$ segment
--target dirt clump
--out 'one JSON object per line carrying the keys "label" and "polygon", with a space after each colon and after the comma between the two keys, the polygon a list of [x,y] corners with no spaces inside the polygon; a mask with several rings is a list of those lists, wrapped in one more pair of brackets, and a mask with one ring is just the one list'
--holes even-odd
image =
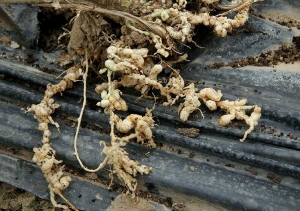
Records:
{"label": "dirt clump", "polygon": [[194,138],[199,136],[199,132],[200,130],[196,128],[178,128],[177,132],[178,130],[178,134],[179,133],[184,136],[191,137],[189,138]]}
{"label": "dirt clump", "polygon": [[281,183],[281,179],[280,178],[275,176],[274,174],[270,173],[267,175],[267,178],[271,180],[275,183],[280,184]]}

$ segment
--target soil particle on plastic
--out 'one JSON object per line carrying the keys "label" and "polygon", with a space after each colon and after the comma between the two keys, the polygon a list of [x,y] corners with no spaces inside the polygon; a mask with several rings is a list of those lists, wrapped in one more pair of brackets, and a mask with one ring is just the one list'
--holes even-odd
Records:
{"label": "soil particle on plastic", "polygon": [[269,134],[273,134],[277,131],[276,130],[274,127],[270,127],[269,129],[270,130],[266,132]]}
{"label": "soil particle on plastic", "polygon": [[245,58],[240,60],[234,61],[228,63],[220,62],[215,63],[212,65],[205,68],[207,70],[209,70],[222,67],[231,67],[235,68],[247,66],[261,66],[259,67],[268,66],[274,66],[283,63],[287,64],[297,62],[300,60],[300,36],[294,36],[293,39],[293,45],[285,45],[281,46],[278,50],[272,50],[265,53],[261,53],[259,57],[248,56]]}
{"label": "soil particle on plastic", "polygon": [[287,134],[287,138],[288,137],[293,140],[298,140],[298,137],[292,134],[293,133],[288,133],[290,134]]}
{"label": "soil particle on plastic", "polygon": [[[94,124],[90,124],[84,121],[83,121],[81,125],[82,128],[86,128],[91,130],[94,131],[104,134],[108,134],[111,132],[107,129],[106,129]],[[67,126],[76,127],[77,125],[77,117],[68,116],[62,115],[56,115],[56,117],[57,117],[64,121],[64,122]]]}
{"label": "soil particle on plastic", "polygon": [[225,164],[225,166],[231,168],[235,168],[235,165],[233,164]]}
{"label": "soil particle on plastic", "polygon": [[98,177],[99,176],[95,173],[86,173],[85,175],[88,179],[92,180],[96,180]]}
{"label": "soil particle on plastic", "polygon": [[195,157],[195,153],[191,152],[189,155],[189,158],[194,158]]}
{"label": "soil particle on plastic", "polygon": [[137,196],[145,199],[149,199],[150,200],[166,206],[167,207],[171,207],[173,205],[173,201],[171,197],[167,197],[163,198],[150,193],[151,192],[146,191],[138,190],[136,194]]}
{"label": "soil particle on plastic", "polygon": [[[111,184],[110,181],[103,180],[94,173],[90,174],[91,173],[87,173],[82,170],[78,170],[74,171],[66,166],[65,170],[66,172],[75,176],[82,179],[89,180],[99,185],[108,187],[109,185],[109,191],[116,191],[120,193],[124,193],[124,197],[126,194],[125,194],[128,190],[125,186],[115,183]],[[143,200],[156,202],[167,207],[171,207],[173,203],[173,201],[171,197],[161,197],[151,193],[147,190],[138,190],[136,191],[136,195],[139,200]],[[128,197],[129,198],[125,197],[128,202],[125,203],[130,203],[134,202],[137,198],[133,199],[132,199],[130,195],[127,195]],[[127,208],[126,210],[131,210],[132,207],[129,207],[125,206],[124,208],[128,207]],[[118,197],[116,198],[112,198],[112,199],[114,205],[115,201]],[[78,195],[79,198],[83,196],[80,195],[82,194]],[[118,209],[112,209],[115,210],[120,210]],[[142,210],[146,210],[144,209],[139,209]]]}
{"label": "soil particle on plastic", "polygon": [[180,149],[178,149],[178,154],[183,154],[183,151]]}
{"label": "soil particle on plastic", "polygon": [[245,169],[245,171],[249,172],[253,175],[257,176],[258,174],[258,172],[254,170]]}
{"label": "soil particle on plastic", "polygon": [[196,128],[178,128],[177,132],[178,130],[178,134],[179,133],[184,136],[191,137],[189,138],[194,138],[199,136],[199,132],[200,130]]}
{"label": "soil particle on plastic", "polygon": [[30,51],[27,55],[27,59],[26,57],[25,60],[27,63],[28,64],[33,64],[35,61],[35,59],[32,53]]}
{"label": "soil particle on plastic", "polygon": [[300,36],[294,36],[293,38],[293,42],[295,46],[299,51],[300,49]]}
{"label": "soil particle on plastic", "polygon": [[300,29],[300,22],[298,20],[290,18],[283,14],[277,13],[279,14],[270,14],[266,13],[262,15],[263,14],[257,14],[254,9],[250,10],[250,14],[258,17],[263,19],[271,21],[283,26],[290,28],[294,27],[298,29]]}
{"label": "soil particle on plastic", "polygon": [[270,173],[267,175],[267,178],[278,184],[282,183],[281,182],[281,179],[280,178],[275,176],[274,174]]}
{"label": "soil particle on plastic", "polygon": [[10,38],[6,37],[7,36],[4,36],[0,37],[0,44],[2,44],[6,46],[9,46],[11,41]]}

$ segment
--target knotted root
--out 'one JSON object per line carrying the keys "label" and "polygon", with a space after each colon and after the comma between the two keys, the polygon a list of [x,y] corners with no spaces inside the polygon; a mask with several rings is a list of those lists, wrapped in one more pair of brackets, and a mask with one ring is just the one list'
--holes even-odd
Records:
{"label": "knotted root", "polygon": [[[187,59],[187,55],[179,52],[177,48],[177,43],[192,42],[195,27],[200,24],[211,27],[217,36],[224,37],[234,29],[240,27],[247,21],[249,8],[255,0],[241,0],[241,3],[230,7],[230,11],[217,15],[213,15],[217,7],[222,7],[219,0],[197,0],[199,11],[190,11],[186,9],[190,1],[184,0],[156,0],[152,1],[140,0],[132,0],[113,1],[108,6],[106,1],[99,0],[97,4],[75,0],[62,1],[54,0],[39,0],[40,5],[46,6],[50,3],[57,8],[76,8],[77,12],[68,46],[69,54],[73,57],[86,55],[86,69],[84,77],[84,101],[74,142],[75,154],[80,164],[85,170],[94,172],[102,168],[107,164],[111,165],[112,169],[110,176],[116,175],[127,187],[129,192],[134,196],[137,186],[137,181],[135,177],[138,173],[147,174],[153,169],[132,160],[124,148],[129,141],[135,140],[140,144],[155,148],[152,131],[154,124],[152,110],[147,110],[145,115],[130,114],[126,117],[122,118],[115,113],[116,109],[120,112],[129,110],[126,102],[122,97],[121,87],[131,87],[140,92],[142,97],[146,97],[156,90],[162,97],[164,106],[174,105],[179,99],[183,100],[178,109],[178,113],[182,121],[187,121],[191,113],[198,109],[204,117],[199,107],[202,101],[210,110],[223,109],[227,113],[219,119],[219,126],[228,125],[233,119],[244,120],[249,127],[240,141],[244,141],[257,124],[261,116],[261,108],[256,105],[246,105],[246,99],[233,101],[221,100],[222,93],[211,88],[205,88],[198,91],[193,83],[186,86],[184,80],[178,71],[173,69],[165,83],[159,80],[161,74],[165,68]],[[96,61],[101,64],[99,74],[107,74],[107,81],[97,86],[95,91],[102,96],[97,105],[104,108],[104,112],[110,116],[110,144],[100,140],[100,145],[104,146],[102,153],[107,156],[97,169],[89,169],[84,166],[79,158],[77,150],[77,142],[80,124],[86,101],[86,81],[89,62]],[[66,206],[57,204],[54,198],[55,193],[62,196],[61,191],[68,187],[71,178],[63,175],[63,167],[59,167],[61,162],[55,159],[55,150],[51,148],[49,138],[52,134],[48,128],[49,123],[54,124],[59,130],[59,125],[50,117],[59,105],[54,102],[53,95],[73,86],[74,82],[80,77],[81,73],[78,66],[73,66],[67,73],[63,80],[58,85],[48,85],[43,99],[40,104],[31,106],[28,110],[35,112],[35,117],[40,124],[38,129],[43,131],[43,147],[34,149],[35,155],[33,159],[41,168],[49,185],[52,203],[57,207],[67,208]],[[116,22],[123,26],[118,35],[114,31],[111,22]],[[233,11],[238,11],[233,18],[224,17]],[[115,129],[122,133],[120,137],[116,135]],[[254,109],[249,117],[245,112]],[[65,198],[63,199],[75,209]]]}
{"label": "knotted root", "polygon": [[53,95],[60,92],[63,92],[65,89],[73,87],[73,83],[81,76],[81,69],[75,66],[67,70],[66,74],[63,79],[57,85],[48,84],[44,97],[40,103],[36,105],[34,104],[29,108],[28,108],[27,112],[35,112],[34,118],[38,120],[39,124],[38,130],[43,131],[43,136],[41,140],[43,144],[41,148],[34,148],[33,150],[35,154],[32,159],[41,169],[46,179],[49,184],[49,188],[51,193],[51,201],[55,207],[59,207],[67,209],[67,206],[56,203],[55,198],[55,194],[59,195],[75,210],[77,209],[67,200],[62,195],[61,191],[67,188],[71,180],[71,176],[64,176],[63,169],[64,165],[60,167],[59,164],[63,162],[55,159],[56,151],[51,147],[50,143],[50,139],[51,133],[48,127],[48,123],[54,124],[59,131],[59,124],[53,120],[51,116],[54,112],[60,105],[54,102]]}

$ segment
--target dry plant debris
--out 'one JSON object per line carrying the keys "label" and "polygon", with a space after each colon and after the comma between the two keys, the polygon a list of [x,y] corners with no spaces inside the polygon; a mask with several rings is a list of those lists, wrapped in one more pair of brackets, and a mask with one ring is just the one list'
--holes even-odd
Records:
{"label": "dry plant debris", "polygon": [[[61,191],[68,187],[71,178],[63,175],[63,166],[59,166],[62,161],[55,160],[55,150],[51,148],[50,141],[51,132],[48,128],[49,123],[54,124],[59,130],[59,125],[51,118],[51,114],[60,106],[54,102],[52,96],[69,88],[83,75],[84,87],[84,103],[78,122],[78,126],[74,143],[75,154],[80,164],[86,171],[95,172],[102,168],[107,164],[111,165],[111,180],[115,174],[126,186],[133,197],[137,188],[137,181],[135,177],[137,173],[148,174],[153,169],[132,160],[124,148],[129,141],[136,139],[138,143],[149,147],[156,148],[151,131],[155,125],[152,116],[152,109],[146,108],[145,116],[131,114],[122,120],[114,111],[127,111],[126,101],[122,97],[122,87],[132,87],[141,93],[141,97],[153,98],[152,91],[157,90],[161,96],[154,96],[155,99],[159,97],[164,101],[163,106],[173,105],[181,98],[184,102],[179,104],[178,113],[181,120],[185,122],[194,111],[200,110],[201,101],[211,110],[222,109],[226,111],[225,115],[221,116],[219,123],[222,127],[228,124],[234,119],[244,120],[249,127],[240,141],[244,141],[248,135],[258,123],[261,115],[261,108],[256,105],[246,105],[247,99],[233,101],[223,100],[221,91],[208,88],[198,90],[193,83],[187,86],[178,71],[174,69],[165,83],[159,80],[159,75],[165,68],[186,60],[188,56],[178,51],[177,44],[184,42],[192,42],[194,28],[200,24],[211,27],[217,36],[224,37],[234,29],[241,26],[248,20],[248,11],[255,0],[240,0],[235,4],[227,6],[222,4],[219,0],[196,0],[191,2],[197,5],[198,11],[191,11],[186,8],[191,1],[183,0],[132,0],[112,1],[108,5],[107,1],[99,0],[97,4],[90,1],[38,0],[33,0],[32,3],[41,6],[52,6],[57,9],[64,8],[70,8],[77,13],[72,20],[73,28],[69,33],[70,39],[68,47],[70,61],[85,56],[81,64],[76,64],[68,70],[62,81],[55,85],[48,84],[44,99],[37,105],[33,105],[27,110],[34,112],[39,124],[38,130],[43,131],[42,148],[34,148],[35,153],[33,160],[40,166],[49,185],[53,206],[67,209],[67,206],[56,203],[54,193],[62,196]],[[104,147],[102,152],[106,157],[97,169],[87,169],[81,161],[77,152],[77,139],[81,120],[86,100],[86,87],[89,64],[98,64],[100,74],[106,74],[107,81],[98,85],[94,90],[102,96],[97,105],[104,108],[104,112],[110,116],[110,143],[100,142]],[[217,9],[227,9],[226,13],[217,14]],[[232,19],[225,16],[233,12],[237,13]],[[120,137],[116,135],[115,129],[125,135]],[[121,25],[121,30],[116,30],[113,24]],[[249,110],[253,110],[249,117],[245,112]],[[86,67],[84,76],[80,71]],[[67,203],[74,209],[72,205],[64,198]]]}

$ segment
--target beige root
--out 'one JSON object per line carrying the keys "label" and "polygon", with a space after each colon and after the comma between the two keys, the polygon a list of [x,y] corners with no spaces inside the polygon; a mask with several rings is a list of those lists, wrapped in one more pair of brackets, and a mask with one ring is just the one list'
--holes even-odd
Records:
{"label": "beige root", "polygon": [[[183,79],[176,70],[170,75],[168,83],[164,86],[157,79],[159,73],[163,70],[163,66],[158,64],[154,65],[153,61],[147,55],[148,51],[145,49],[133,49],[112,46],[108,48],[108,60],[105,61],[106,68],[100,72],[103,73],[109,69],[112,72],[120,72],[122,75],[121,80],[110,82],[111,86],[106,83],[97,86],[96,89],[100,94],[101,90],[102,101],[97,104],[98,106],[106,107],[112,104],[121,108],[120,105],[124,105],[122,109],[127,110],[125,102],[120,96],[120,91],[114,88],[119,86],[130,87],[135,87],[135,89],[141,92],[142,96],[146,96],[151,88],[159,90],[161,95],[166,97],[167,101],[163,103],[164,106],[173,105],[180,97],[184,97],[184,102],[179,105],[178,111],[181,120],[186,121],[191,113],[199,109],[203,118],[204,116],[199,108],[201,104],[200,98],[210,110],[215,110],[219,107],[226,110],[230,114],[223,115],[218,123],[222,126],[226,126],[232,119],[237,119],[246,121],[250,128],[245,133],[244,137],[239,141],[244,141],[247,136],[253,129],[260,118],[258,108],[249,121],[248,118],[251,118],[245,114],[245,111],[254,108],[254,106],[246,106],[246,100],[238,101],[234,102],[230,101],[221,101],[222,95],[220,90],[217,91],[211,88],[206,88],[202,89],[198,92],[193,83],[185,87]],[[107,89],[110,87],[115,90],[108,93],[105,89]],[[129,129],[127,131],[133,128],[133,121],[132,125],[128,124]],[[110,96],[115,96],[112,100],[108,100]],[[123,121],[128,123],[128,118]]]}
{"label": "beige root", "polygon": [[[151,168],[144,166],[140,168],[137,162],[130,160],[126,152],[123,148],[130,139],[137,139],[138,142],[151,147],[156,147],[152,137],[152,130],[154,122],[149,112],[144,116],[132,114],[123,119],[114,114],[114,110],[127,110],[127,106],[125,102],[121,97],[120,86],[128,87],[132,87],[141,92],[142,96],[146,96],[151,89],[155,89],[159,90],[161,95],[167,98],[165,106],[174,104],[180,97],[184,97],[184,103],[180,104],[178,112],[182,121],[187,121],[189,115],[199,108],[201,99],[210,110],[214,110],[220,107],[222,93],[211,88],[206,88],[197,92],[193,83],[186,87],[183,79],[177,71],[172,72],[165,87],[157,80],[159,74],[163,71],[163,66],[155,63],[148,55],[148,49],[141,48],[137,49],[130,48],[120,41],[113,44],[107,49],[107,58],[104,69],[100,70],[101,75],[107,71],[108,82],[98,85],[96,88],[97,93],[101,94],[102,99],[97,105],[105,108],[105,112],[110,115],[111,135],[111,144],[106,144],[102,152],[106,154],[107,162],[113,166],[112,174],[117,174],[118,178],[125,183],[129,190],[133,193],[136,188],[136,179],[133,179],[137,172],[148,174]],[[177,4],[172,9],[157,9],[147,15],[147,19],[154,22],[153,26],[158,30],[169,36],[173,39],[183,41],[187,40],[191,41],[193,27],[198,24],[208,25],[214,28],[214,32],[220,36],[226,36],[232,29],[241,26],[247,19],[247,8],[241,8],[238,14],[234,19],[229,19],[225,17],[217,17],[211,16],[207,13],[195,15],[183,10],[187,1],[177,1]],[[159,54],[168,57],[171,47],[170,42],[165,45],[160,37],[152,31],[147,31],[138,28],[128,20],[125,25],[132,30],[143,35],[148,36]],[[116,136],[114,132],[115,126],[121,133],[127,133],[132,130],[135,132],[121,138]],[[117,72],[121,74],[120,80],[112,81],[112,74]],[[250,131],[255,125],[254,121],[246,123],[252,126],[245,132],[244,139]],[[166,28],[157,27],[156,23],[161,24],[166,24]],[[257,114],[250,119],[259,119]],[[104,141],[99,143],[104,145]],[[243,107],[244,110],[249,107]],[[239,118],[237,115],[233,118]]]}
{"label": "beige root", "polygon": [[199,90],[201,91],[197,94],[199,98],[201,98],[204,102],[207,107],[211,110],[216,110],[217,108],[216,102],[221,100],[222,94],[220,90],[216,91],[214,89],[210,88],[205,88],[201,90]]}
{"label": "beige root", "polygon": [[131,136],[135,138],[136,138],[138,143],[154,148],[157,146],[154,142],[152,135],[152,130],[154,127],[154,120],[152,119],[152,115],[151,111],[153,110],[147,110],[146,115],[144,116],[139,115],[135,114],[132,114],[128,116],[123,120],[122,120],[116,115],[114,115],[114,120],[116,123],[116,127],[120,132],[125,133],[129,132],[130,130],[134,128],[135,130],[134,136]]}
{"label": "beige root", "polygon": [[[230,123],[233,119],[244,120],[249,127],[249,129],[245,132],[244,137],[239,141],[243,142],[246,139],[248,134],[253,130],[256,125],[258,125],[258,122],[261,116],[261,109],[260,107],[256,105],[252,106],[246,106],[247,99],[241,99],[243,100],[230,101],[226,100],[224,101],[216,102],[218,106],[219,107],[225,110],[226,110],[227,114],[222,116],[219,121],[219,125],[224,126],[225,126]],[[251,110],[249,109],[253,109],[253,111],[250,116],[246,115],[246,110]]]}
{"label": "beige root", "polygon": [[[113,0],[112,4],[123,3],[114,7],[123,11],[101,8],[96,5],[77,3],[80,1],[51,1],[45,0],[57,8],[76,8],[82,11],[93,11],[88,13],[81,13],[75,21],[79,34],[74,33],[68,48],[71,54],[84,55],[83,49],[89,48],[89,54],[96,58],[100,58],[107,45],[112,44],[106,49],[107,57],[104,68],[100,70],[100,74],[107,73],[108,82],[96,86],[96,92],[100,94],[102,99],[97,105],[104,108],[104,112],[110,115],[111,135],[111,144],[105,144],[102,140],[99,144],[104,145],[103,152],[106,156],[104,160],[97,169],[92,170],[85,167],[80,160],[77,151],[77,139],[81,120],[86,101],[86,82],[88,63],[86,58],[86,71],[84,77],[84,102],[78,122],[78,126],[74,142],[75,154],[81,165],[87,171],[96,171],[104,167],[108,162],[112,167],[111,178],[114,173],[128,187],[128,191],[133,194],[137,187],[136,173],[147,174],[153,169],[130,159],[124,147],[132,139],[136,139],[138,143],[151,147],[155,147],[152,131],[154,124],[152,110],[148,110],[144,116],[132,114],[122,119],[115,114],[115,110],[124,111],[128,109],[119,87],[133,87],[140,92],[145,98],[151,90],[158,90],[166,100],[162,105],[167,106],[175,104],[180,97],[185,99],[179,106],[178,112],[182,121],[187,121],[190,114],[199,109],[201,99],[210,110],[216,110],[218,107],[225,110],[226,114],[221,117],[219,123],[222,127],[228,124],[234,119],[244,120],[249,127],[240,141],[244,141],[248,135],[258,123],[261,115],[261,109],[257,106],[246,106],[246,100],[236,101],[221,101],[222,93],[211,88],[206,88],[198,91],[193,84],[186,86],[178,71],[174,70],[165,85],[158,80],[158,75],[163,71],[164,65],[179,62],[186,59],[186,55],[179,56],[176,47],[176,42],[191,42],[196,25],[201,24],[212,27],[216,35],[224,37],[235,28],[239,27],[247,21],[249,8],[254,1],[246,0],[231,11],[212,17],[210,11],[214,10],[214,5],[218,5],[219,0],[202,0],[206,8],[202,7],[198,15],[186,10],[187,0],[176,0],[175,4],[173,0],[145,1],[117,1]],[[33,159],[41,168],[49,184],[52,204],[57,207],[67,208],[66,206],[57,204],[54,198],[55,193],[61,195],[61,191],[66,188],[71,180],[70,176],[63,176],[63,167],[57,166],[62,162],[55,159],[55,150],[51,148],[49,138],[51,133],[48,127],[49,122],[59,128],[58,124],[52,119],[51,115],[59,105],[55,103],[52,96],[57,93],[71,87],[81,74],[77,67],[70,70],[61,82],[56,85],[48,85],[44,98],[40,104],[31,106],[27,111],[35,111],[35,117],[40,123],[39,130],[43,131],[43,147],[34,149],[35,155]],[[134,34],[140,34],[151,47],[143,48],[126,43],[126,35],[122,34],[120,41],[113,41],[111,37],[107,38],[108,31],[104,32],[96,27],[99,23],[102,27],[111,29],[108,23],[101,16],[93,17],[94,13],[98,13],[120,23]],[[129,5],[133,2],[138,3],[142,10],[137,13],[142,17],[138,17],[124,11],[133,11]],[[237,15],[232,19],[223,16],[233,11],[237,11]],[[118,72],[120,80],[112,81],[113,74]],[[122,133],[124,137],[119,137],[114,133],[115,128]],[[171,55],[175,57],[175,62],[165,61]],[[245,111],[255,109],[249,117]],[[156,58],[148,55],[150,51]],[[82,38],[81,42],[77,41],[78,37]],[[89,21],[93,21],[94,24],[89,25]],[[105,1],[100,0],[100,6]],[[157,64],[159,60],[163,61]]]}
{"label": "beige root", "polygon": [[[197,93],[193,83],[184,89],[181,96],[185,96],[185,102],[180,105],[178,111],[180,115],[181,120],[186,121],[191,113],[196,110],[197,110],[200,105],[199,98],[202,99],[206,106],[211,110],[216,110],[218,107],[225,110],[227,114],[220,117],[219,124],[221,126],[226,126],[234,119],[240,120],[244,120],[249,127],[247,131],[245,131],[243,138],[239,140],[242,142],[246,139],[248,134],[252,131],[257,124],[258,126],[258,122],[261,116],[261,109],[258,105],[250,106],[246,106],[247,99],[232,101],[224,100],[226,101],[221,101],[222,94],[220,90],[216,91],[211,88],[206,88],[202,89]],[[249,117],[246,113],[246,111],[253,109],[253,111]],[[203,115],[200,109],[201,114]]]}
{"label": "beige root", "polygon": [[[108,82],[107,84],[96,87],[96,90],[102,89],[102,94],[101,92],[102,100],[97,105],[105,108],[105,112],[110,115],[111,132],[110,133],[111,141],[108,145],[104,141],[100,141],[100,145],[104,145],[103,153],[106,155],[105,161],[112,166],[111,179],[115,173],[119,179],[127,186],[129,192],[134,196],[137,185],[137,180],[134,178],[138,172],[142,174],[147,174],[153,169],[144,165],[140,166],[138,162],[130,159],[127,152],[122,148],[132,139],[136,139],[138,143],[152,147],[156,147],[152,135],[152,129],[154,126],[154,122],[152,118],[151,110],[147,110],[146,116],[142,116],[134,114],[130,115],[123,120],[114,113],[114,109],[121,110],[123,109],[118,109],[120,105],[127,109],[127,106],[125,102],[120,96],[120,91],[115,88],[115,83],[111,81],[112,73],[116,71],[115,66],[106,65],[105,69],[100,70],[101,73],[107,72]],[[130,49],[119,49],[119,51],[115,51],[115,48],[109,48],[113,53],[110,58],[119,57],[114,53],[121,52],[121,55],[129,56]],[[134,128],[135,132],[123,137],[117,137],[114,131],[116,127],[121,133],[126,133]],[[134,52],[139,54],[144,54],[143,50],[139,51]],[[119,70],[124,72],[124,69]]]}
{"label": "beige root", "polygon": [[[99,4],[93,4],[89,2],[71,1],[60,1],[59,5],[57,1],[45,1],[46,3],[38,5],[47,6],[52,2],[58,8],[76,8],[82,11],[93,11],[117,20],[133,30],[148,37],[154,45],[157,50],[157,53],[167,58],[172,50],[176,51],[176,46],[172,40],[186,41],[192,41],[193,32],[196,25],[201,24],[212,27],[214,29],[214,33],[218,36],[224,37],[235,28],[242,26],[248,20],[248,10],[253,3],[261,0],[243,0],[241,5],[237,4],[232,7],[234,9],[225,13],[215,16],[210,15],[209,11],[215,10],[215,5],[219,5],[217,0],[205,0],[208,7],[208,12],[200,12],[199,14],[195,14],[185,9],[187,2],[186,0],[178,0],[175,4],[171,5],[171,1],[165,4],[160,1],[152,1],[142,4],[137,1],[126,1],[126,10],[122,5],[125,1],[115,1],[113,5],[106,5],[109,9],[104,9],[101,1],[99,2],[102,7],[98,7]],[[125,11],[130,11],[130,8],[136,3],[140,4],[140,13],[141,17],[138,17],[126,12]],[[224,16],[234,11],[238,11],[236,16],[232,19],[225,17]],[[114,9],[109,7],[112,6],[117,9],[123,8],[124,11],[113,10]],[[32,2],[43,2],[39,1],[32,0]],[[118,6],[116,2],[121,3]]]}
{"label": "beige root", "polygon": [[[248,13],[249,8],[251,7],[252,3],[257,1],[249,0],[243,0],[243,1],[242,5],[236,5],[234,9],[222,14],[215,16],[210,16],[208,12],[205,12],[198,15],[189,15],[189,22],[193,25],[201,24],[212,27],[214,30],[214,32],[217,36],[224,37],[226,36],[228,32],[231,32],[233,28],[237,28],[245,24],[245,23],[248,19],[249,14]],[[238,11],[234,18],[232,19],[225,17],[224,16],[234,11]]]}
{"label": "beige root", "polygon": [[[235,119],[240,120],[244,120],[249,127],[247,131],[245,132],[243,138],[239,140],[242,142],[246,139],[248,134],[252,131],[257,124],[258,126],[258,122],[261,116],[261,109],[258,105],[248,106],[246,105],[247,101],[245,98],[241,100],[231,101],[225,100],[221,101],[222,94],[220,90],[216,91],[211,88],[206,88],[202,89],[199,93],[195,93],[194,88],[192,83],[187,90],[187,94],[191,96],[189,96],[190,102],[183,108],[186,108],[182,114],[180,112],[181,119],[185,122],[189,114],[196,110],[193,105],[198,105],[199,103],[198,97],[202,99],[207,107],[211,110],[216,110],[218,107],[226,111],[227,114],[220,117],[219,124],[220,126],[224,126],[228,125],[231,121]],[[246,113],[246,111],[253,109],[253,111],[249,117]]]}
{"label": "beige root", "polygon": [[49,188],[51,193],[51,201],[55,207],[59,207],[67,209],[67,206],[56,203],[55,198],[55,194],[59,195],[73,208],[71,209],[78,210],[62,195],[61,191],[67,188],[71,180],[71,176],[63,176],[63,166],[61,167],[57,166],[63,161],[59,161],[55,159],[56,151],[50,146],[50,142],[49,137],[52,135],[48,127],[48,123],[54,124],[59,130],[59,125],[53,120],[51,116],[54,112],[60,105],[54,102],[53,95],[66,89],[72,87],[74,82],[82,75],[80,69],[76,65],[68,70],[66,75],[64,77],[59,83],[55,85],[49,84],[46,89],[44,97],[40,104],[36,105],[32,105],[26,112],[35,112],[34,118],[38,120],[39,124],[38,130],[43,131],[43,136],[42,140],[43,146],[40,148],[34,148],[33,150],[35,153],[33,159],[41,169],[46,179],[49,184]]}
{"label": "beige root", "polygon": [[128,156],[128,153],[123,149],[121,147],[125,146],[127,141],[123,140],[125,141],[116,142],[112,142],[110,146],[109,144],[108,147],[105,142],[101,141],[99,145],[104,145],[103,153],[107,155],[108,160],[108,164],[112,165],[113,171],[112,169],[112,174],[116,174],[119,179],[125,184],[128,189],[127,193],[131,193],[134,198],[135,195],[135,191],[137,187],[137,181],[134,177],[138,174],[136,173],[145,174],[149,174],[152,169],[150,166],[150,168],[144,165],[138,165],[140,164],[136,161],[131,160]]}
{"label": "beige root", "polygon": [[[156,47],[160,53],[166,57],[168,57],[167,48],[164,47],[161,38],[170,41],[169,36],[177,40],[187,40],[191,41],[191,34],[193,34],[193,30],[197,24],[202,24],[213,27],[216,34],[223,37],[234,28],[236,28],[244,24],[248,17],[248,11],[253,2],[254,3],[263,0],[244,0],[240,3],[227,8],[221,7],[218,0],[204,0],[203,3],[204,3],[213,10],[215,6],[214,5],[221,9],[232,9],[225,13],[215,16],[210,16],[208,12],[197,14],[193,14],[185,9],[187,2],[186,0],[178,0],[173,5],[169,5],[172,1],[166,4],[161,1],[152,1],[145,3],[141,3],[141,1],[131,1],[127,0],[119,1],[113,1],[114,3],[107,5],[106,1],[99,1],[97,5],[87,1],[83,3],[78,0],[69,1],[47,0],[4,0],[4,3],[24,2],[31,3],[38,3],[43,6],[48,6],[52,5],[56,8],[77,8],[81,10],[94,11],[110,17],[118,17],[130,22],[130,25],[140,32],[146,33],[153,41],[157,45]],[[139,13],[149,19],[147,21],[124,11],[135,12],[130,9],[135,8],[133,4],[139,4],[141,7]],[[238,13],[233,20],[222,16],[224,16],[234,11],[238,11]],[[167,27],[160,27],[161,23],[165,23]],[[150,24],[148,21],[152,21],[155,20],[155,23]],[[175,46],[167,46],[172,49]],[[108,8],[110,9],[104,9],[103,5]],[[168,36],[166,36],[166,31],[168,32]]]}
{"label": "beige root", "polygon": [[[195,93],[194,83],[191,83],[189,86],[185,87],[181,95],[181,96],[185,96],[185,101],[179,105],[178,112],[182,121],[187,121],[188,118],[190,114],[199,108],[201,104],[198,97]],[[204,117],[201,111],[200,111],[203,117]]]}
{"label": "beige root", "polygon": [[[143,117],[139,115],[132,115],[128,116],[125,120],[121,120],[118,116],[114,114],[113,110],[114,110],[113,106],[110,106],[110,118],[111,132],[110,134],[111,138],[111,142],[107,144],[103,141],[100,141],[100,145],[105,145],[102,151],[106,156],[106,160],[108,164],[112,165],[111,179],[113,178],[113,174],[116,174],[119,179],[125,184],[128,189],[128,193],[131,193],[134,198],[137,185],[137,180],[134,178],[138,173],[143,174],[149,174],[152,168],[144,165],[139,165],[139,163],[130,159],[127,152],[122,148],[132,139],[137,139],[137,141],[147,146],[156,147],[152,137],[152,133],[151,129],[154,127],[152,116],[150,111]],[[136,132],[123,137],[119,137],[115,135],[114,129],[115,125],[120,132],[126,133],[134,127]]]}

